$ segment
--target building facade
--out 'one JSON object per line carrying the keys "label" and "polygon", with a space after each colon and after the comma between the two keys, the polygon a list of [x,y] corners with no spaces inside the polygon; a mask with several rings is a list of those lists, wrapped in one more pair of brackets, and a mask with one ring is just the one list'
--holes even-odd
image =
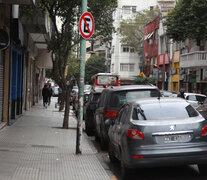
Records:
{"label": "building facade", "polygon": [[[46,40],[49,41],[52,31],[50,21],[46,13],[39,12],[32,17],[32,21],[21,11],[22,5],[34,6],[36,4],[35,0],[3,0],[0,4],[0,30],[5,31],[9,37],[9,43],[7,47],[0,50],[0,123],[4,122],[6,124],[10,125],[29,108],[33,105],[38,102],[41,97],[41,91],[44,78],[44,68],[52,68],[51,54],[47,52],[47,47]],[[0,40],[2,40],[2,36],[0,34]]]}
{"label": "building facade", "polygon": [[[139,75],[140,74],[140,70],[139,66],[140,62],[140,58],[137,52],[135,52],[134,48],[133,48],[121,43],[121,38],[119,34],[114,32],[113,36],[111,48],[111,72],[116,73],[120,76],[120,80],[121,84],[132,84],[135,77]],[[114,26],[116,30],[120,25],[120,22],[128,18],[133,18],[138,13],[145,9],[151,9],[149,8],[157,5],[157,1],[155,0],[150,0],[146,1],[142,0],[137,1],[129,0],[119,0],[118,2],[118,6],[114,14]]]}

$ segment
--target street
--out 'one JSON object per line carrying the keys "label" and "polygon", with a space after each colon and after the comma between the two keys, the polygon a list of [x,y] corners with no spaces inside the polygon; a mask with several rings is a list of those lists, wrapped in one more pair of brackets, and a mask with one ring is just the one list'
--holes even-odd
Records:
{"label": "street", "polygon": [[[131,175],[130,179],[138,180],[142,179],[143,180],[205,180],[206,178],[200,176],[198,169],[196,165],[192,165],[188,166],[179,166],[150,168],[142,168],[134,170],[132,175]],[[109,160],[107,151],[102,151],[99,143],[95,141],[94,137],[88,137],[92,143],[99,153],[101,161],[103,161],[103,165],[104,163],[107,169],[108,166],[108,168],[118,180],[121,180],[121,168],[119,163],[112,164]]]}

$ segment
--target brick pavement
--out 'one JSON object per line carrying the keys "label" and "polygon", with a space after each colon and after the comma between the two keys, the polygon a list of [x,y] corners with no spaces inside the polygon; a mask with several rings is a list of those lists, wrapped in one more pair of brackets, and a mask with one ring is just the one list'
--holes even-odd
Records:
{"label": "brick pavement", "polygon": [[46,109],[42,107],[42,103],[37,105],[25,112],[23,116],[18,119],[12,126],[7,126],[0,130],[0,180],[108,180],[113,179],[103,167],[97,157],[97,152],[91,146],[88,141],[86,136],[84,135],[82,139],[82,155],[75,155],[76,139],[76,130],[77,122],[73,115],[70,112],[69,129],[67,130],[61,129],[63,116],[63,112],[58,112],[58,109],[55,109],[55,98],[53,98],[51,106]]}

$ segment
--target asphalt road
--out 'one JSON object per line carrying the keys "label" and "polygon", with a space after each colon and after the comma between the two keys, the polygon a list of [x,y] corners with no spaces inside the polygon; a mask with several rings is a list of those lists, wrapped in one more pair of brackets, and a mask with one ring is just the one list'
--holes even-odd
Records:
{"label": "asphalt road", "polygon": [[[128,179],[139,180],[206,180],[207,178],[200,175],[198,170],[197,165],[190,165],[188,166],[176,166],[166,167],[146,168],[141,168],[135,169],[132,173],[130,178]],[[121,180],[121,170],[120,163],[118,163],[112,164],[109,160],[108,156],[107,151],[102,151],[100,148],[100,144],[94,140],[94,137],[88,137],[91,142],[97,151],[99,153],[97,153],[102,164],[107,171],[111,174],[112,174],[113,180]]]}

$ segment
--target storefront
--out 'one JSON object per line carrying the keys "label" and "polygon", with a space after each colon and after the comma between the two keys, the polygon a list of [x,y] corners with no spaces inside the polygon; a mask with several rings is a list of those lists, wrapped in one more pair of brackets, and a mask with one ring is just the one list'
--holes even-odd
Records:
{"label": "storefront", "polygon": [[22,52],[14,47],[11,48],[10,61],[10,96],[9,100],[10,108],[10,119],[15,119],[18,115],[22,114],[22,68]]}
{"label": "storefront", "polygon": [[4,83],[4,51],[1,51],[0,49],[0,123],[2,122],[3,118],[3,99]]}

